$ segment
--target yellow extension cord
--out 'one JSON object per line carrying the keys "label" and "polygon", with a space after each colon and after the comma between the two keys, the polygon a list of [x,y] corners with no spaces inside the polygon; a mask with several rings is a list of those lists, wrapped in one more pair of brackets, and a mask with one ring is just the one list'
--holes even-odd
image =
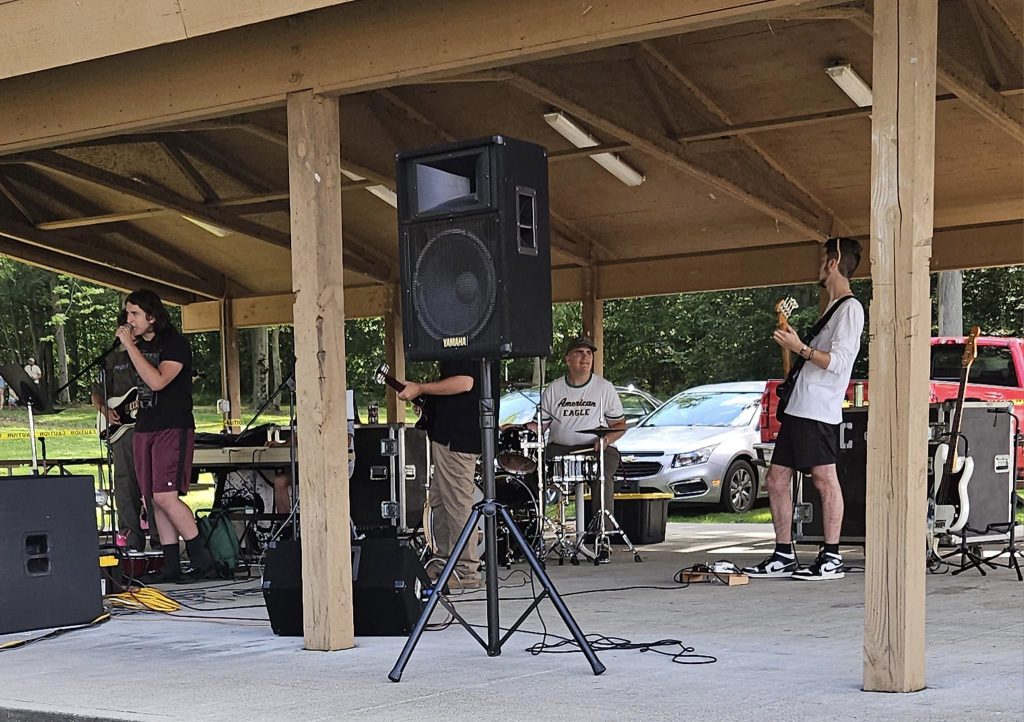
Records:
{"label": "yellow extension cord", "polygon": [[136,589],[121,593],[107,595],[106,599],[114,606],[136,611],[152,611],[169,613],[181,610],[181,605],[158,590],[153,588],[146,587]]}

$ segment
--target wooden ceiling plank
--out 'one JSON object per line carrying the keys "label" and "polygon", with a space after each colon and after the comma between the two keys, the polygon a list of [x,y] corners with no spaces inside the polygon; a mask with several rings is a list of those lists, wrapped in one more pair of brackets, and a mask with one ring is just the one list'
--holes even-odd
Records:
{"label": "wooden ceiling plank", "polygon": [[176,143],[169,141],[165,141],[160,144],[163,149],[182,174],[198,193],[204,203],[219,199],[219,195],[195,166],[187,157]]}
{"label": "wooden ceiling plank", "polygon": [[51,151],[39,151],[29,156],[20,156],[4,160],[11,160],[95,184],[151,204],[162,206],[176,212],[282,248],[290,248],[288,234],[273,230],[234,215],[192,201],[172,193],[165,192],[150,186],[134,182],[116,174]]}
{"label": "wooden ceiling plank", "polygon": [[[828,237],[834,228],[839,228],[841,233],[849,233],[849,228],[837,218],[796,176],[792,170],[776,158],[752,138],[742,135],[737,138],[756,165],[766,164],[768,173],[778,174],[779,178],[773,178],[771,184],[790,197],[801,207],[819,219],[819,230]],[[708,95],[688,77],[677,68],[674,63],[649,42],[640,42],[636,51],[643,56],[651,68],[676,90],[677,94],[689,103],[710,114],[723,124],[729,126],[733,124],[732,118]]]}
{"label": "wooden ceiling plank", "polygon": [[622,114],[615,114],[609,109],[599,109],[587,98],[577,91],[542,76],[532,69],[519,68],[510,82],[524,92],[563,110],[610,135],[629,143],[637,149],[661,161],[670,167],[706,183],[751,207],[813,238],[823,239],[829,233],[822,230],[821,219],[800,210],[786,207],[777,200],[766,197],[760,184],[762,178],[738,174],[728,178],[719,171],[689,157],[684,146],[674,140],[637,125],[633,119]]}

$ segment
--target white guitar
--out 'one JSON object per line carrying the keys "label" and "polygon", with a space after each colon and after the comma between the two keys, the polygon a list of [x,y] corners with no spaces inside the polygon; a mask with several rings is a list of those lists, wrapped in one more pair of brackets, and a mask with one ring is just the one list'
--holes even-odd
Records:
{"label": "white guitar", "polygon": [[114,443],[129,429],[133,428],[136,422],[139,406],[138,389],[133,387],[125,393],[116,397],[111,397],[106,400],[106,408],[115,411],[118,415],[120,421],[112,423],[108,422],[102,411],[98,412],[96,425],[97,431],[101,439],[110,443]]}
{"label": "white guitar", "polygon": [[965,342],[960,382],[953,420],[949,434],[949,443],[938,444],[933,461],[934,479],[933,497],[935,506],[933,527],[936,534],[957,533],[965,527],[970,513],[970,503],[968,488],[974,466],[973,459],[968,456],[958,456],[957,449],[961,430],[963,405],[970,368],[977,355],[977,339],[980,334],[980,327],[974,326]]}

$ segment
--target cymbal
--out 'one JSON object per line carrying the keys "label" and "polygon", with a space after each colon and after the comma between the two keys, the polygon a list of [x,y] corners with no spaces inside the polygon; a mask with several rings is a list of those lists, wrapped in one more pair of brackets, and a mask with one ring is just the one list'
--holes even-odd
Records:
{"label": "cymbal", "polygon": [[603,437],[617,432],[624,431],[624,429],[608,427],[599,427],[591,429],[578,430],[578,433],[595,435],[596,436]]}

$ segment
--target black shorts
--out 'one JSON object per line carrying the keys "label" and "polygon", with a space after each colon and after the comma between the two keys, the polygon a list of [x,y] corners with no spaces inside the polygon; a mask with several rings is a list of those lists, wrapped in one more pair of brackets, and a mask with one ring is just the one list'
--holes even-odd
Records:
{"label": "black shorts", "polygon": [[781,427],[772,454],[772,464],[793,468],[805,474],[810,472],[811,467],[837,464],[839,441],[839,425],[788,415],[784,415],[781,421]]}

